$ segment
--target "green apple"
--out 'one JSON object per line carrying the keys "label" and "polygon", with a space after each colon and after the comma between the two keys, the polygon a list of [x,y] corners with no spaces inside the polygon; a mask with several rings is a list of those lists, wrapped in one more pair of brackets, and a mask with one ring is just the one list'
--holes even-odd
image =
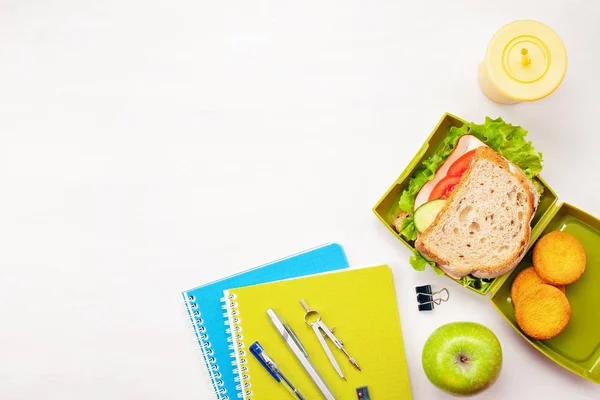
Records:
{"label": "green apple", "polygon": [[503,359],[501,345],[495,334],[488,328],[478,323],[472,322],[452,322],[439,327],[428,338],[424,346],[422,354],[422,365],[427,378],[437,387],[447,393],[457,396],[471,396],[481,392],[490,387],[497,379],[501,371]]}

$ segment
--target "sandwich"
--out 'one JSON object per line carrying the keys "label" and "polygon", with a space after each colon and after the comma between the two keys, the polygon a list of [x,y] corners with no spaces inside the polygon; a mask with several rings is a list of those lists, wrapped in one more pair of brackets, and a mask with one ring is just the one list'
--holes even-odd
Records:
{"label": "sandwich", "polygon": [[525,138],[527,132],[520,127],[506,123],[500,118],[493,120],[487,117],[483,126],[469,123],[460,128],[452,126],[440,147],[414,173],[400,199],[400,211],[393,223],[394,228],[408,241],[414,242],[414,249],[410,262],[416,270],[423,270],[428,263],[439,273],[444,273],[476,288],[481,289],[490,284],[490,280],[511,271],[524,257],[530,238],[532,221],[536,212],[543,186],[535,179],[542,168],[542,157]]}

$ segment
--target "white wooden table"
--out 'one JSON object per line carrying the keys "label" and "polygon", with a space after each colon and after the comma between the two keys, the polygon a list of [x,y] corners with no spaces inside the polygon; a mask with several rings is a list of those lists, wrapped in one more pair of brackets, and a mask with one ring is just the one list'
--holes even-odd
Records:
{"label": "white wooden table", "polygon": [[[352,265],[390,264],[394,270],[414,399],[432,400],[446,398],[425,379],[420,360],[422,345],[431,331],[447,321],[472,320],[486,324],[499,336],[504,350],[504,369],[496,385],[480,397],[487,399],[599,399],[600,388],[562,369],[533,349],[497,314],[489,300],[459,287],[443,277],[413,271],[407,261],[410,253],[378,222],[371,209],[446,111],[476,122],[499,116],[530,131],[530,138],[546,158],[543,174],[562,199],[600,216],[600,136],[598,132],[600,80],[600,1],[413,1],[329,2],[164,0],[76,1],[3,0],[0,9],[0,399],[211,399],[209,387],[203,380],[199,354],[185,318],[180,297],[183,290],[331,240],[343,244]],[[570,66],[561,88],[546,100],[503,107],[485,100],[477,85],[476,71],[490,37],[503,23],[529,17],[552,26],[566,43]],[[414,286],[427,283],[450,288],[451,300],[428,314],[416,312]]]}

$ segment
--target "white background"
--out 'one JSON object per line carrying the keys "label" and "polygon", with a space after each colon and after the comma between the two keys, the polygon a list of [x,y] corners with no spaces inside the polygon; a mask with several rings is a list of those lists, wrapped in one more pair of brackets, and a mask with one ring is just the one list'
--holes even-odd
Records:
{"label": "white background", "polygon": [[[462,288],[443,277],[413,271],[407,261],[409,253],[370,210],[393,182],[446,111],[479,123],[491,115],[525,127],[546,161],[543,174],[564,201],[573,203],[592,214],[600,215],[600,169],[598,121],[600,109],[600,3],[596,1],[397,1],[259,1],[149,0],[77,1],[1,0],[0,15],[0,399],[211,399],[198,352],[183,310],[180,291],[328,241],[342,243],[353,266],[388,263],[394,271],[414,399],[441,399],[446,397],[428,382],[419,363],[422,345],[434,328],[448,321],[471,320],[486,324],[500,337],[504,352],[504,369],[498,382],[479,399],[599,399],[600,388],[555,365],[519,337],[485,298]],[[551,96],[535,103],[501,106],[487,101],[478,89],[476,71],[490,37],[503,23],[529,17],[549,24],[562,37],[569,54],[569,70],[561,87]],[[431,313],[416,312],[414,286],[428,283],[451,290],[451,300]]]}

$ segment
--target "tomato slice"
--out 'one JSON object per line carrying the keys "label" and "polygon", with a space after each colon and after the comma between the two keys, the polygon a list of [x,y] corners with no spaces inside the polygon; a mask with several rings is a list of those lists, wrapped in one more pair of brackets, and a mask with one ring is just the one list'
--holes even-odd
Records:
{"label": "tomato slice", "polygon": [[461,177],[459,176],[452,176],[448,175],[439,181],[430,193],[429,200],[430,201],[443,198],[447,198],[450,192],[452,191],[459,181]]}
{"label": "tomato slice", "polygon": [[448,170],[447,175],[450,176],[461,176],[469,167],[475,153],[476,149],[474,149],[464,154],[460,157],[452,164]]}

